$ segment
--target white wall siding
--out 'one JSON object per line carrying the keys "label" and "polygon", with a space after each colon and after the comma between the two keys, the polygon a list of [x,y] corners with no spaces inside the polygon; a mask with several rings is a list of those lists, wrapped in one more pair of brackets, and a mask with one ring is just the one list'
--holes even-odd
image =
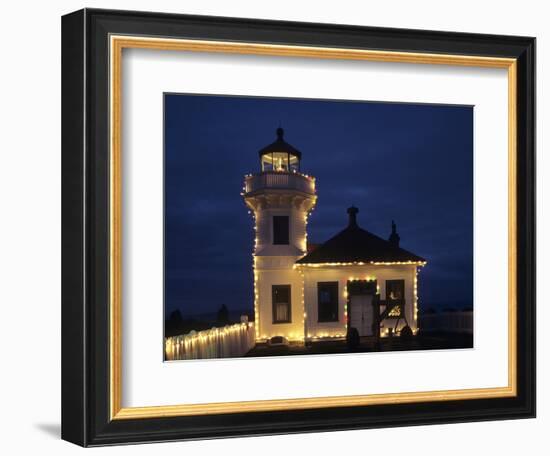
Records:
{"label": "white wall siding", "polygon": [[[301,271],[294,268],[295,262],[306,253],[306,232],[307,214],[314,205],[316,200],[314,195],[308,195],[291,189],[267,189],[262,192],[245,195],[245,200],[249,208],[254,211],[256,230],[254,266],[255,286],[255,315],[256,337],[257,341],[264,341],[276,336],[282,336],[291,341],[304,342],[304,316],[303,279]],[[273,323],[273,314],[272,289],[273,285],[291,285],[291,321],[287,323]],[[273,216],[289,216],[289,245],[273,245]]]}
{"label": "white wall siding", "polygon": [[[308,338],[346,337],[346,297],[345,292],[347,279],[347,275],[343,275],[341,268],[333,268],[328,270],[315,268],[303,268],[304,272],[304,294],[306,313],[306,332]],[[333,282],[338,281],[338,322],[318,322],[318,282]]]}
{"label": "white wall siding", "polygon": [[[305,219],[306,215],[305,211],[292,208],[269,208],[258,212],[256,216],[257,238],[256,254],[262,256],[292,256],[303,255],[306,250],[306,223]],[[273,245],[273,216],[289,216],[289,245]]]}
{"label": "white wall siding", "polygon": [[[405,279],[405,313],[407,321],[414,332],[417,328],[417,322],[414,316],[415,299],[414,290],[414,283],[416,271],[416,266],[412,265],[365,265],[363,266],[343,266],[315,268],[305,267],[301,268],[304,272],[304,291],[306,315],[306,331],[308,337],[315,338],[337,337],[345,335],[346,331],[347,300],[346,291],[347,281],[351,279],[376,279],[381,299],[386,299],[386,280]],[[331,282],[338,281],[338,312],[339,318],[338,322],[318,322],[318,305],[317,286],[318,282]],[[387,328],[395,328],[395,319],[387,319],[382,322],[382,336]],[[401,319],[397,328],[398,331],[404,326],[405,322]]]}
{"label": "white wall siding", "polygon": [[[303,341],[304,335],[303,279],[301,273],[292,267],[298,257],[256,257],[256,268],[257,280],[256,285],[258,314],[256,318],[258,340],[265,340],[275,336],[282,336],[291,341]],[[291,323],[273,323],[272,290],[272,285],[291,285]]]}

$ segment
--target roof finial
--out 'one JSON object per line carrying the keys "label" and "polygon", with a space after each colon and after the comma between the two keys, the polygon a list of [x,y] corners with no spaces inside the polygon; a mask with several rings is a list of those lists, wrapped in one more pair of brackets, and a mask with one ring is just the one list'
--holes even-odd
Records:
{"label": "roof finial", "polygon": [[394,220],[392,220],[392,230],[388,240],[393,246],[398,247],[399,247],[400,237],[397,232],[396,228],[396,224]]}
{"label": "roof finial", "polygon": [[276,131],[277,136],[279,140],[282,140],[284,135],[284,131],[282,127],[280,126],[279,126]]}
{"label": "roof finial", "polygon": [[356,216],[359,211],[359,209],[352,205],[352,206],[347,209],[347,213],[349,214],[349,222],[348,227],[357,227],[357,223]]}

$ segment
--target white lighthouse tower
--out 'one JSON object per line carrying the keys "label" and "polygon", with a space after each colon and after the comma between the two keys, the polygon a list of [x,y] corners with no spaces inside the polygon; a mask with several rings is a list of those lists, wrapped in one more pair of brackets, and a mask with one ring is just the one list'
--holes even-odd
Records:
{"label": "white lighthouse tower", "polygon": [[256,341],[260,342],[275,338],[282,337],[291,342],[303,342],[305,337],[304,332],[304,323],[305,315],[302,272],[294,267],[296,261],[307,253],[307,219],[316,202],[315,178],[300,172],[301,152],[296,149],[284,140],[284,129],[277,128],[277,140],[259,151],[261,172],[245,176],[244,200],[253,213],[255,221],[254,271],[255,315]]}

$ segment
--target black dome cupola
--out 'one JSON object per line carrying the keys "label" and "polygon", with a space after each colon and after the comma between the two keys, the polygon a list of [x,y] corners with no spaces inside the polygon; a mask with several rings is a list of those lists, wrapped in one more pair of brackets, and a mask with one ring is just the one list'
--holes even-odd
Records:
{"label": "black dome cupola", "polygon": [[300,170],[301,152],[284,140],[284,129],[280,126],[276,131],[277,138],[274,142],[263,148],[259,152],[262,171],[295,172]]}

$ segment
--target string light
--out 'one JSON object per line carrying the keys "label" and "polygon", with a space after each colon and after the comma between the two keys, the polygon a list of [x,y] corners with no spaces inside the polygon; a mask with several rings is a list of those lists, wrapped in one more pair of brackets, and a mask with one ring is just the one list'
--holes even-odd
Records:
{"label": "string light", "polygon": [[254,346],[254,323],[250,322],[242,322],[233,325],[196,332],[192,331],[187,334],[169,337],[165,338],[165,359],[169,361],[176,360],[214,358],[223,357],[228,355],[235,356],[241,356]]}
{"label": "string light", "polygon": [[344,291],[343,293],[344,297],[344,315],[345,329],[347,335],[348,327],[348,295],[347,286],[345,286],[343,287]]}
{"label": "string light", "polygon": [[[343,304],[344,324],[339,321],[329,329],[310,323],[311,318],[305,300],[305,271],[309,268],[316,268],[378,266],[414,266],[415,271],[413,288],[414,292],[413,305],[414,325],[417,331],[418,297],[417,277],[419,269],[427,264],[425,260],[387,261],[363,261],[308,263],[294,263],[291,268],[300,273],[301,287],[301,319],[297,312],[290,332],[280,327],[272,331],[268,321],[267,328],[261,327],[260,321],[261,311],[270,312],[269,305],[264,309],[260,300],[260,286],[265,278],[262,274],[263,262],[256,257],[260,243],[264,241],[264,232],[261,238],[257,235],[263,230],[263,224],[259,218],[264,214],[264,210],[273,206],[292,208],[292,216],[297,223],[303,222],[303,233],[300,228],[296,245],[306,256],[308,248],[308,236],[307,227],[309,218],[315,207],[317,199],[315,177],[302,173],[295,169],[284,169],[279,162],[279,169],[264,171],[254,174],[247,174],[241,194],[254,218],[254,228],[255,234],[253,256],[254,296],[254,329],[256,342],[264,342],[274,335],[283,335],[290,341],[296,341],[345,338],[348,330],[349,307],[350,303],[347,287],[343,286]],[[380,296],[380,283],[374,275],[365,275],[352,270],[353,274],[347,281],[363,280],[376,283],[376,295]],[[389,316],[403,316],[398,314],[400,309],[392,309]],[[389,335],[390,329],[386,328],[380,333],[383,338]],[[302,324],[302,334],[298,327],[300,320]],[[269,191],[273,188],[281,189],[277,192]],[[285,189],[289,192],[280,192]],[[308,281],[312,279],[308,275]]]}
{"label": "string light", "polygon": [[414,321],[417,328],[418,330],[418,268],[415,268],[414,280],[413,287],[413,302],[414,308],[413,306]]}
{"label": "string light", "polygon": [[[255,234],[253,255],[254,293],[255,335],[256,342],[264,342],[270,339],[270,335],[263,333],[266,329],[261,327],[261,313],[260,292],[259,287],[261,279],[258,269],[260,265],[256,256],[260,241],[258,234],[260,230],[259,225],[261,221],[260,217],[263,211],[262,202],[254,195],[247,195],[253,191],[271,187],[269,183],[276,187],[280,186],[278,181],[269,182],[263,180],[259,181],[254,178],[271,174],[274,171],[270,171],[257,174],[249,174],[245,176],[245,183],[241,194],[245,199],[247,205],[254,218],[254,228]],[[307,254],[307,225],[309,213],[315,205],[317,198],[315,194],[315,179],[307,175],[295,171],[289,172],[282,170],[276,174],[285,174],[289,176],[288,184],[302,185],[300,178],[305,179],[308,185],[306,193],[313,193],[304,200],[302,195],[298,195],[297,199],[294,201],[297,209],[304,212],[303,217],[304,227],[303,236],[298,245],[300,246],[303,254]],[[301,294],[302,308],[302,328],[304,328],[304,333],[300,335],[295,333],[286,334],[288,341],[304,341],[307,315],[305,304],[303,275],[301,272],[302,286]],[[290,181],[291,177],[295,181]]]}
{"label": "string light", "polygon": [[360,261],[356,262],[336,262],[314,263],[298,263],[293,266],[298,267],[305,267],[318,268],[339,266],[362,266],[369,265],[382,266],[405,265],[409,265],[424,266],[428,263],[425,261],[397,261],[393,262],[375,261]]}
{"label": "string light", "polygon": [[305,335],[307,330],[306,328],[307,314],[305,304],[305,291],[304,293],[305,285],[305,279],[303,271],[299,271],[301,280],[301,297],[302,307],[303,313],[302,326],[304,329],[304,342],[305,340]]}
{"label": "string light", "polygon": [[260,330],[260,325],[258,307],[259,297],[257,281],[258,283],[258,274],[256,268],[256,257],[257,256],[253,255],[253,263],[254,285],[254,312],[255,328],[255,332],[256,340],[260,339],[259,338]]}
{"label": "string light", "polygon": [[322,333],[314,335],[308,334],[308,338],[315,340],[322,339],[342,339],[346,337],[346,333],[338,333],[332,334],[325,332]]}
{"label": "string light", "polygon": [[281,188],[281,182],[277,181],[266,184],[264,179],[268,179],[269,176],[288,176],[288,180],[287,185],[290,185],[291,181],[295,185],[296,189],[304,189],[303,191],[313,194],[315,193],[316,181],[315,177],[296,171],[288,171],[281,169],[276,169],[252,174],[245,175],[245,180],[243,189],[241,195],[244,196],[256,190],[264,188]]}
{"label": "string light", "polygon": [[363,278],[365,279],[361,279],[358,277],[348,277],[348,281],[359,281],[363,280],[369,282],[374,282],[378,279],[374,276],[372,276],[368,275]]}

